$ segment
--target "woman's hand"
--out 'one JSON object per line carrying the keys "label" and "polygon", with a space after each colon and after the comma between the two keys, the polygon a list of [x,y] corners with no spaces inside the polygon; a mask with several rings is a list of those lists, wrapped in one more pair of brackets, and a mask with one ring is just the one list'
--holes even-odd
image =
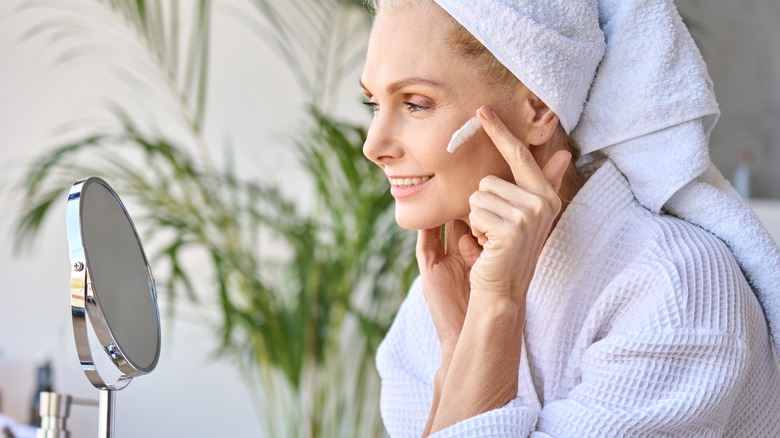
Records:
{"label": "woman's hand", "polygon": [[[441,238],[441,231],[438,227],[419,231],[416,252],[423,290],[442,346],[443,358],[451,357],[462,328],[472,290],[493,294],[492,298],[524,307],[525,296],[538,256],[561,206],[558,195],[563,175],[571,157],[568,152],[560,151],[550,159],[544,169],[540,169],[528,148],[509,131],[490,109],[483,107],[480,112],[483,127],[509,164],[515,180],[514,184],[493,176],[487,176],[480,182],[479,190],[470,197],[471,212],[469,216],[471,227],[459,220],[448,222],[445,227],[445,243]],[[477,238],[478,246],[470,232]],[[483,114],[489,114],[489,120]]]}
{"label": "woman's hand", "polygon": [[419,231],[416,250],[416,255],[421,275],[422,289],[429,307],[443,351],[443,362],[448,362],[453,352],[464,321],[468,304],[470,287],[469,278],[471,268],[479,254],[480,249],[474,242],[467,224],[459,220],[448,222],[445,226],[445,243],[441,238],[441,231],[439,227]]}
{"label": "woman's hand", "polygon": [[[493,176],[485,177],[480,183],[479,190],[471,196],[469,221],[472,233],[482,247],[481,253],[471,238],[460,231],[452,230],[459,243],[457,250],[448,251],[434,245],[437,241],[430,229],[418,235],[418,255],[428,256],[421,265],[424,293],[427,282],[435,292],[432,298],[430,290],[426,295],[440,340],[444,332],[449,345],[454,338],[455,346],[448,364],[444,360],[435,381],[433,406],[425,434],[437,431],[473,416],[503,406],[516,396],[525,312],[525,299],[540,252],[561,208],[558,192],[571,157],[569,152],[557,151],[541,169],[530,150],[508,130],[489,108],[483,106],[478,112],[481,125],[511,168],[515,184]],[[439,281],[453,280],[457,287],[457,297],[442,297],[447,290]],[[466,304],[464,317],[463,306],[464,299]]]}
{"label": "woman's hand", "polygon": [[515,180],[514,184],[493,176],[483,178],[477,191],[470,198],[471,212],[469,216],[472,233],[483,247],[483,251],[472,267],[470,282],[472,292],[477,291],[481,294],[492,294],[491,300],[501,300],[524,308],[526,294],[540,253],[561,207],[561,201],[558,195],[565,171],[571,159],[571,154],[566,151],[557,151],[541,169],[528,147],[515,137],[488,107],[482,107],[479,111],[481,124],[509,165]]}
{"label": "woman's hand", "polygon": [[435,378],[434,391],[434,398],[424,436],[427,436],[430,432],[450,363],[462,329],[468,307],[470,287],[469,280],[471,267],[479,255],[480,249],[470,234],[468,225],[461,220],[449,221],[445,226],[445,242],[442,242],[440,227],[422,230],[418,232],[416,255],[421,275],[422,289],[429,308],[442,349],[441,365]]}

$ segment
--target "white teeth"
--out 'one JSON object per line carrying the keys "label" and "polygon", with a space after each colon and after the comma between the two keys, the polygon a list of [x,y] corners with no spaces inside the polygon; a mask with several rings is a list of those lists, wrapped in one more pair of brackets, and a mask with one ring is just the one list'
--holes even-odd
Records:
{"label": "white teeth", "polygon": [[403,187],[408,187],[418,185],[422,183],[426,182],[431,179],[428,175],[423,177],[405,178],[389,178],[390,183],[394,186]]}

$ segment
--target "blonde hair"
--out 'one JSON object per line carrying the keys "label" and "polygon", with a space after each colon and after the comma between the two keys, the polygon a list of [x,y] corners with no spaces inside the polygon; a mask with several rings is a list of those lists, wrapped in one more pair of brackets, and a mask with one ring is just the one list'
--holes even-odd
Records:
{"label": "blonde hair", "polygon": [[[487,81],[493,85],[512,87],[517,86],[520,82],[512,72],[497,60],[489,50],[481,43],[464,27],[450,15],[445,13],[451,25],[448,39],[456,53],[472,60],[474,65],[481,70]],[[418,6],[436,4],[434,0],[368,0],[368,3],[375,17],[381,10],[389,10],[406,6]]]}
{"label": "blonde hair", "polygon": [[[453,50],[458,54],[472,61],[474,66],[481,70],[489,84],[501,87],[514,88],[523,84],[507,67],[497,60],[493,54],[463,26],[449,14],[445,12],[451,24],[448,37],[453,46]],[[411,7],[436,4],[434,0],[367,0],[368,5],[374,17],[383,10],[390,10],[401,7],[411,6]],[[579,148],[565,131],[559,121],[556,130],[550,140],[552,146],[548,152],[548,157],[558,150],[563,149],[568,150],[572,155],[575,162],[579,157]]]}

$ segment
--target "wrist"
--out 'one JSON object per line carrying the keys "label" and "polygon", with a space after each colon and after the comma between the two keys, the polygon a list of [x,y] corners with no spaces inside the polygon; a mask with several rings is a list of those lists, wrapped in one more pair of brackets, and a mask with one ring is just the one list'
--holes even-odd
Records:
{"label": "wrist", "polygon": [[473,294],[464,323],[464,327],[459,338],[457,349],[454,353],[450,362],[451,366],[457,359],[464,359],[463,354],[478,356],[482,361],[515,362],[519,363],[520,352],[523,342],[523,333],[525,321],[525,303],[518,303],[511,299],[498,298],[490,294]]}
{"label": "wrist", "polygon": [[501,321],[507,324],[514,324],[522,327],[525,314],[525,302],[524,298],[521,303],[509,294],[497,294],[493,292],[489,292],[476,290],[472,292],[469,301],[467,314],[472,314],[471,319],[476,319],[479,321]]}
{"label": "wrist", "polygon": [[450,342],[441,345],[442,352],[441,357],[441,366],[448,365],[450,362],[454,354],[457,345],[457,341]]}

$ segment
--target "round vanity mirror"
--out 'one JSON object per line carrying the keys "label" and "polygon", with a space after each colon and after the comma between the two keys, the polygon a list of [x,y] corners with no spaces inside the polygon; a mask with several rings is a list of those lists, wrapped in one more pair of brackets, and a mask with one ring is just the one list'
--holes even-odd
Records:
{"label": "round vanity mirror", "polygon": [[[93,177],[76,183],[70,191],[67,208],[67,227],[72,269],[71,294],[71,305],[77,348],[83,369],[92,384],[99,388],[121,389],[134,377],[152,371],[157,363],[160,351],[160,326],[154,281],[138,235],[131,219],[119,198],[106,182],[99,178]],[[123,375],[115,382],[105,382],[95,366],[89,345],[85,315],[88,315],[89,322],[103,350]]]}
{"label": "round vanity mirror", "polygon": [[[115,391],[124,388],[134,377],[151,372],[158,362],[161,342],[159,314],[154,280],[135,227],[120,199],[107,183],[100,178],[92,177],[75,183],[70,192],[67,204],[67,230],[71,264],[71,311],[77,351],[82,368],[90,382],[100,390],[99,438],[113,438]],[[96,338],[101,348],[94,347],[94,357],[89,338]],[[117,376],[109,381],[104,376],[112,373]],[[39,431],[39,436],[48,436],[46,431]]]}

